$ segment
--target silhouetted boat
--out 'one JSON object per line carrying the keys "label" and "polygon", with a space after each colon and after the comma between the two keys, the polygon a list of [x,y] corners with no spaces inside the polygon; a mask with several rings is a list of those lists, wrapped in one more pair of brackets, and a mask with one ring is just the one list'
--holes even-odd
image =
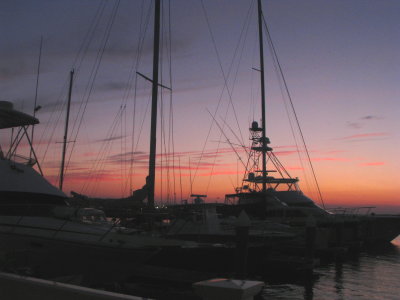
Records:
{"label": "silhouetted boat", "polygon": [[[235,193],[225,195],[225,203],[215,207],[218,216],[227,219],[231,216],[238,216],[243,209],[253,221],[266,221],[267,223],[282,224],[297,228],[306,228],[307,223],[313,222],[317,226],[319,234],[326,240],[326,247],[335,247],[345,245],[349,247],[365,244],[378,244],[390,242],[400,234],[400,215],[380,215],[372,213],[361,214],[347,213],[336,213],[330,212],[321,207],[303,193],[298,185],[299,179],[291,176],[269,146],[270,141],[266,134],[265,108],[263,38],[263,25],[265,25],[260,0],[258,0],[259,47],[260,65],[256,70],[260,72],[261,100],[261,127],[257,121],[253,121],[249,129],[252,143],[247,162],[245,178],[241,186],[235,189]],[[203,204],[199,201],[192,204],[175,206],[175,211],[181,214],[185,209],[189,215],[194,213]],[[196,231],[192,225],[191,231],[193,236]],[[186,227],[190,226],[186,222]],[[203,232],[202,237],[206,237]]]}
{"label": "silhouetted boat", "polygon": [[[266,135],[264,75],[263,40],[263,26],[264,20],[260,0],[258,0],[259,48],[260,59],[261,101],[261,128],[256,120],[251,123],[250,132],[252,143],[248,159],[249,164],[246,168],[246,175],[241,187],[236,188],[235,193],[226,195],[225,201],[227,205],[218,207],[219,213],[226,216],[237,215],[244,209],[251,218],[259,220],[267,220],[299,227],[305,227],[307,222],[311,219],[315,222],[317,226],[328,229],[329,243],[335,245],[346,243],[358,242],[373,244],[393,241],[400,233],[400,215],[387,215],[367,214],[363,215],[347,214],[336,214],[329,212],[317,205],[301,191],[298,184],[299,179],[291,176],[269,146],[270,140]],[[279,175],[272,177],[271,172]]]}
{"label": "silhouetted boat", "polygon": [[[22,255],[16,263],[21,264],[27,263],[32,267],[40,268],[42,273],[47,274],[65,272],[73,272],[73,274],[100,273],[121,274],[132,272],[133,267],[144,262],[165,247],[177,248],[195,246],[195,243],[164,238],[151,231],[128,229],[116,226],[106,220],[104,213],[100,210],[89,208],[74,208],[67,205],[65,194],[53,186],[32,167],[38,163],[32,146],[33,159],[17,154],[17,146],[24,136],[30,145],[30,139],[27,128],[40,122],[36,118],[15,110],[10,102],[1,101],[0,106],[0,129],[16,128],[18,133],[14,136],[9,150],[5,152],[1,147],[0,156],[0,224],[1,251],[13,255]],[[100,261],[102,270],[97,270]]]}

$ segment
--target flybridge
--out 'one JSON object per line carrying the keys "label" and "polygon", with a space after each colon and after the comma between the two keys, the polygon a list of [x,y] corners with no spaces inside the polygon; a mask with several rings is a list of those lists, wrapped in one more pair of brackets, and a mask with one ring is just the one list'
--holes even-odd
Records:
{"label": "flybridge", "polygon": [[[37,159],[36,154],[32,146],[31,138],[27,131],[28,126],[34,125],[39,123],[38,119],[34,117],[19,111],[14,110],[12,103],[7,101],[0,101],[0,129],[19,128],[16,134],[12,136],[12,140],[8,150],[5,154],[0,144],[0,158],[9,160],[15,162],[16,160],[24,162],[24,164],[34,166],[36,163],[41,175],[43,175],[43,173]],[[25,157],[16,153],[21,140],[25,137],[29,144],[30,148],[30,153],[29,157]]]}
{"label": "flybridge", "polygon": [[[269,138],[262,135],[263,129],[259,127],[257,122],[253,120],[250,130],[252,144],[250,156],[250,161],[253,161],[253,166],[248,169],[247,176],[243,181],[250,183],[252,186],[245,185],[238,189],[239,193],[243,190],[252,191],[258,191],[262,190],[257,185],[262,185],[269,189],[278,190],[278,186],[282,185],[285,186],[287,191],[299,190],[297,183],[300,179],[296,178],[292,178],[274,154],[271,147],[267,146],[270,142]],[[259,163],[261,154],[265,155],[274,165],[275,169],[271,170],[264,169],[259,171]],[[280,174],[281,178],[272,177],[267,175],[272,172],[272,173],[277,172]]]}
{"label": "flybridge", "polygon": [[17,111],[13,109],[13,105],[11,102],[5,101],[0,101],[0,129],[4,129],[18,127],[33,125],[38,124],[39,120],[36,118],[27,114]]}

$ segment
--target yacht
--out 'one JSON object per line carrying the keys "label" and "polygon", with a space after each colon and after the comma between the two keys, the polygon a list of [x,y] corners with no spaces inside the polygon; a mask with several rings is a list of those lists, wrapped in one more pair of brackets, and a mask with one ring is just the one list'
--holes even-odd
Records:
{"label": "yacht", "polygon": [[[5,101],[0,101],[0,130],[13,129],[12,140],[7,151],[3,145],[0,149],[0,225],[0,251],[8,257],[12,256],[17,263],[28,265],[41,271],[49,276],[53,273],[59,275],[61,271],[68,273],[84,273],[91,271],[95,273],[99,272],[99,265],[110,274],[120,274],[126,271],[132,271],[133,267],[143,263],[164,248],[185,248],[196,247],[195,243],[171,239],[162,237],[159,233],[141,228],[124,228],[108,221],[101,210],[90,208],[80,208],[70,207],[67,202],[67,196],[60,190],[52,185],[44,178],[29,136],[28,128],[39,123],[37,118],[13,109],[13,104]],[[24,138],[30,146],[30,158],[17,153],[18,146]]]}
{"label": "yacht", "polygon": [[[265,99],[263,43],[263,25],[266,26],[262,10],[261,0],[258,0],[259,49],[260,65],[256,70],[260,72],[261,104],[260,110],[261,118],[261,124],[254,120],[250,127],[250,138],[252,142],[247,161],[245,178],[241,186],[236,188],[235,193],[226,195],[225,200],[225,206],[219,208],[221,214],[230,215],[237,215],[244,209],[251,218],[276,222],[290,225],[303,227],[310,222],[315,222],[317,226],[327,228],[330,241],[332,245],[355,241],[370,244],[378,244],[382,242],[390,242],[400,234],[400,215],[378,215],[371,213],[362,215],[356,214],[331,213],[319,206],[311,199],[304,195],[298,185],[299,179],[292,177],[279,160],[269,145],[271,140],[266,136]],[[277,56],[273,51],[273,57],[277,63]],[[272,43],[268,32],[266,33],[270,43]]]}

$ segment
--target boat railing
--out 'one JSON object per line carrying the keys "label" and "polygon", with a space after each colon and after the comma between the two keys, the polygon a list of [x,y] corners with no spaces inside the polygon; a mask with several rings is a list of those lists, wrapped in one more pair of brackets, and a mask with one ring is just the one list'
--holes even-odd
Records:
{"label": "boat railing", "polygon": [[13,154],[9,159],[18,163],[22,163],[23,164],[32,166],[36,164],[36,160],[34,158],[25,156],[18,154]]}
{"label": "boat railing", "polygon": [[363,206],[361,207],[338,207],[329,209],[328,212],[332,213],[335,216],[346,216],[365,215],[369,215],[373,212],[371,211],[377,207],[371,206]]}

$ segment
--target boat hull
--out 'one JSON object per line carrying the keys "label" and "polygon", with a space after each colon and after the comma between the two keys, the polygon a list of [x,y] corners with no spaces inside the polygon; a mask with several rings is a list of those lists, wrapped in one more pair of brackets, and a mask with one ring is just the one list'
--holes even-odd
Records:
{"label": "boat hull", "polygon": [[53,278],[62,276],[79,275],[83,277],[85,282],[108,282],[122,279],[132,275],[136,267],[143,264],[159,250],[156,248],[138,248],[134,249],[130,248],[112,247],[87,243],[58,240],[34,236],[12,234],[8,233],[0,233],[1,250],[4,256],[4,267],[15,271],[26,269],[43,278]]}

